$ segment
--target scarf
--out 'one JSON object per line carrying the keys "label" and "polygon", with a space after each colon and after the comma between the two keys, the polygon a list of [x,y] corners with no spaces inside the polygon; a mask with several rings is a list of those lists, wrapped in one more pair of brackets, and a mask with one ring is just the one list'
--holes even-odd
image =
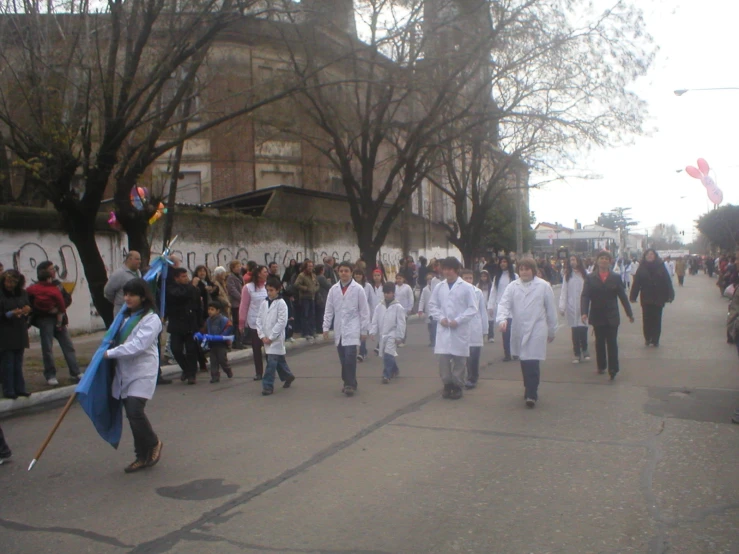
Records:
{"label": "scarf", "polygon": [[131,315],[121,327],[116,336],[117,344],[123,344],[130,335],[133,330],[140,322],[144,316],[152,313],[152,309],[145,313],[143,309],[141,309]]}

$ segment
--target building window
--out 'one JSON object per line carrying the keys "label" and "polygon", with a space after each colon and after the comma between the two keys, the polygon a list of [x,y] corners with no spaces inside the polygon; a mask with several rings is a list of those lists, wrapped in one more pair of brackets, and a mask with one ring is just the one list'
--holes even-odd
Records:
{"label": "building window", "polygon": [[[201,171],[184,171],[179,173],[176,192],[176,203],[194,204],[198,205],[202,203],[201,186]],[[163,187],[163,202],[167,202],[169,194],[171,179],[171,173],[162,173]]]}

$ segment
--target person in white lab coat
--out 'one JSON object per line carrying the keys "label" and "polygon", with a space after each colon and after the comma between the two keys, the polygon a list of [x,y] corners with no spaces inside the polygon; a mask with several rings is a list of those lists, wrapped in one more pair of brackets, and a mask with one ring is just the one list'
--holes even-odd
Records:
{"label": "person in white lab coat", "polygon": [[[370,311],[370,318],[374,314],[374,310],[377,305],[383,301],[383,290],[384,278],[382,270],[379,268],[374,269],[372,275],[371,292],[368,296],[368,303]],[[379,355],[379,348],[377,345],[374,350],[377,355]]]}
{"label": "person in white lab coat", "polygon": [[283,388],[289,388],[295,378],[286,361],[285,334],[288,318],[288,306],[279,294],[282,287],[280,278],[271,275],[266,282],[267,299],[261,303],[257,317],[255,330],[264,346],[267,360],[266,369],[262,381],[262,395],[267,396],[273,394],[274,388],[275,374],[277,373],[283,383]]}
{"label": "person in white lab coat", "polygon": [[[395,294],[396,299],[406,311],[406,315],[410,316],[413,310],[415,300],[412,288],[406,282],[405,275],[399,272],[395,278],[395,283],[396,287]],[[405,347],[406,337],[405,335],[397,347]]]}
{"label": "person in white lab coat", "polygon": [[[488,325],[488,315],[485,300],[482,291],[478,288],[474,286],[474,293],[478,309],[479,317],[472,318],[470,325],[470,355],[467,361],[467,379],[465,385],[466,390],[475,388],[479,379],[479,372],[480,358]],[[461,275],[462,279],[468,284],[473,285],[474,279],[474,272],[469,269],[464,269]]]}
{"label": "person in white lab coat", "polygon": [[471,319],[478,317],[478,308],[473,287],[460,278],[461,264],[455,257],[449,257],[442,261],[441,265],[446,279],[434,288],[429,303],[429,314],[438,322],[436,342],[434,351],[439,357],[440,376],[444,385],[443,398],[458,399],[462,397],[465,380],[466,365],[470,352]]}
{"label": "person in white lab coat", "polygon": [[[355,267],[353,271],[353,278],[355,282],[361,286],[364,290],[367,298],[370,316],[372,316],[374,308],[370,299],[373,295],[373,287],[367,281],[364,270]],[[366,358],[368,353],[367,351],[366,340],[362,340],[360,344],[359,352],[357,356],[357,362],[363,362]]]}
{"label": "person in white lab coat", "polygon": [[163,443],[154,431],[144,411],[146,402],[154,396],[159,368],[159,349],[158,338],[162,328],[161,321],[155,309],[155,301],[148,284],[142,279],[136,278],[123,284],[124,309],[124,319],[116,336],[117,346],[106,351],[103,357],[116,360],[116,369],[111,392],[113,397],[121,399],[132,431],[136,459],[124,469],[127,474],[154,466],[160,460]]}
{"label": "person in white lab coat", "polygon": [[342,370],[342,378],[344,385],[342,392],[348,396],[353,396],[357,387],[356,371],[358,348],[362,340],[366,340],[370,325],[370,316],[365,289],[352,279],[352,266],[347,262],[343,262],[338,265],[339,280],[329,291],[326,304],[323,324],[324,338],[328,340],[328,335],[332,322],[334,326],[334,338]]}
{"label": "person in white lab coat", "polygon": [[487,334],[489,343],[494,343],[495,317],[486,309],[489,303],[490,297],[493,292],[493,281],[488,271],[483,269],[480,273],[480,278],[476,287],[482,291],[484,300],[484,305],[488,314]]}
{"label": "person in white lab coat", "polygon": [[538,399],[538,389],[540,378],[540,361],[546,359],[547,342],[554,341],[557,325],[557,313],[552,289],[549,283],[535,276],[537,265],[533,259],[523,259],[518,262],[519,279],[509,284],[498,307],[496,321],[504,333],[511,325],[511,349],[513,354],[519,356],[524,382],[526,407],[534,408]]}
{"label": "person in white lab coat", "polygon": [[[511,260],[507,257],[500,257],[498,272],[493,281],[493,287],[489,296],[487,308],[489,315],[495,318],[498,306],[508,285],[517,279]],[[508,321],[507,331],[503,332],[504,362],[512,361],[510,342],[511,338],[511,323]]]}
{"label": "person in white lab coat", "polygon": [[383,384],[387,384],[394,378],[399,376],[399,369],[396,361],[397,353],[396,344],[405,337],[406,325],[406,311],[395,298],[395,291],[396,287],[394,283],[384,283],[383,288],[383,301],[376,306],[372,319],[370,334],[373,338],[378,340],[379,352],[383,359],[383,375],[382,380]]}
{"label": "person in white lab coat", "polygon": [[418,317],[420,318],[426,316],[428,332],[429,334],[429,346],[433,348],[436,341],[437,323],[429,313],[429,303],[434,286],[433,283],[434,275],[430,272],[425,275],[426,281],[426,285],[423,289],[420,296],[418,310]]}
{"label": "person in white lab coat", "polygon": [[574,356],[572,364],[577,364],[591,359],[588,349],[587,324],[582,322],[581,316],[581,295],[587,273],[579,256],[571,255],[565,272],[559,302],[559,312],[566,320],[571,329]]}

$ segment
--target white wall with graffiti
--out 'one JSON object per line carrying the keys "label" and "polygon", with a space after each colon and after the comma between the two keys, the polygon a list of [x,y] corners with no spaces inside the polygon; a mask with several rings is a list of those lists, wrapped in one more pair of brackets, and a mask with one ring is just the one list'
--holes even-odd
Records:
{"label": "white wall with graffiti", "polygon": [[[76,249],[65,235],[59,232],[35,231],[15,231],[0,228],[0,262],[7,268],[15,268],[25,275],[28,285],[35,281],[37,264],[48,259],[55,264],[60,279],[73,296],[73,303],[69,310],[70,329],[75,332],[87,332],[103,329],[103,323],[92,303],[87,281]],[[284,271],[292,259],[301,262],[308,257],[320,264],[324,257],[330,255],[340,261],[357,261],[360,251],[353,242],[354,236],[347,236],[345,241],[338,240],[309,251],[295,242],[275,240],[258,244],[215,244],[190,237],[183,233],[172,251],[181,257],[185,265],[191,272],[200,264],[206,265],[211,271],[220,265],[225,266],[233,259],[244,261],[252,260],[265,265],[275,260]],[[125,235],[112,233],[101,233],[97,238],[97,243],[109,273],[120,266],[127,252]],[[390,277],[397,272],[402,252],[399,248],[383,248],[379,255]],[[417,260],[418,256],[424,256],[429,259],[459,254],[457,249],[438,248],[412,251],[411,255]]]}

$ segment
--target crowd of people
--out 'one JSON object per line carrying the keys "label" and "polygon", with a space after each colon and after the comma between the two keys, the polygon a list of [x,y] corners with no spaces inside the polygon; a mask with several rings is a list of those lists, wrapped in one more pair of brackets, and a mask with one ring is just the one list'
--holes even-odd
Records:
{"label": "crowd of people", "polygon": [[[165,278],[154,288],[141,279],[141,255],[130,251],[122,267],[111,274],[104,293],[117,314],[123,310],[121,327],[106,357],[117,362],[111,395],[121,399],[133,434],[136,458],[125,470],[132,473],[157,464],[164,446],[144,413],[157,385],[172,383],[162,377],[161,335],[166,323],[167,350],[181,368],[181,381],[195,386],[199,369],[210,374],[210,383],[220,383],[221,373],[233,378],[227,352],[251,347],[255,381],[261,381],[263,396],[273,395],[277,377],[287,389],[296,378],[286,360],[286,345],[298,333],[310,344],[321,331],[326,339],[332,329],[341,372],[343,395],[353,396],[358,390],[357,365],[368,358],[368,340],[376,343],[374,350],[383,362],[381,382],[388,385],[400,375],[399,354],[407,338],[407,319],[414,313],[428,324],[429,345],[437,356],[444,399],[458,399],[477,386],[481,351],[486,342],[494,342],[497,327],[503,342],[503,362],[519,361],[522,370],[525,406],[536,407],[542,362],[546,357],[547,344],[555,339],[559,313],[571,329],[573,364],[589,362],[588,327],[593,326],[597,372],[614,380],[619,372],[618,337],[621,304],[630,322],[635,321],[629,301],[641,303],[645,346],[659,348],[663,307],[674,300],[673,274],[682,286],[685,271],[716,271],[722,292],[729,290],[732,300],[727,331],[730,342],[739,335],[739,277],[735,258],[664,261],[650,248],[640,261],[615,259],[605,250],[592,261],[573,255],[555,265],[543,258],[476,260],[476,268],[463,268],[458,259],[403,261],[392,282],[379,262],[368,277],[365,261],[338,263],[330,256],[317,266],[312,260],[292,261],[281,276],[276,262],[266,266],[234,260],[212,272],[200,265],[190,274],[176,255]],[[58,340],[74,382],[82,377],[67,328],[71,298],[58,279],[50,261],[38,265],[36,283],[26,288],[24,276],[14,270],[0,272],[0,356],[3,392],[6,399],[29,395],[23,376],[23,352],[29,345],[28,326],[37,326],[41,340],[45,376],[49,385],[58,385],[52,352],[53,340]],[[562,286],[558,307],[551,285],[560,281]],[[0,434],[0,459],[10,452]],[[165,313],[157,313],[164,299]]]}

